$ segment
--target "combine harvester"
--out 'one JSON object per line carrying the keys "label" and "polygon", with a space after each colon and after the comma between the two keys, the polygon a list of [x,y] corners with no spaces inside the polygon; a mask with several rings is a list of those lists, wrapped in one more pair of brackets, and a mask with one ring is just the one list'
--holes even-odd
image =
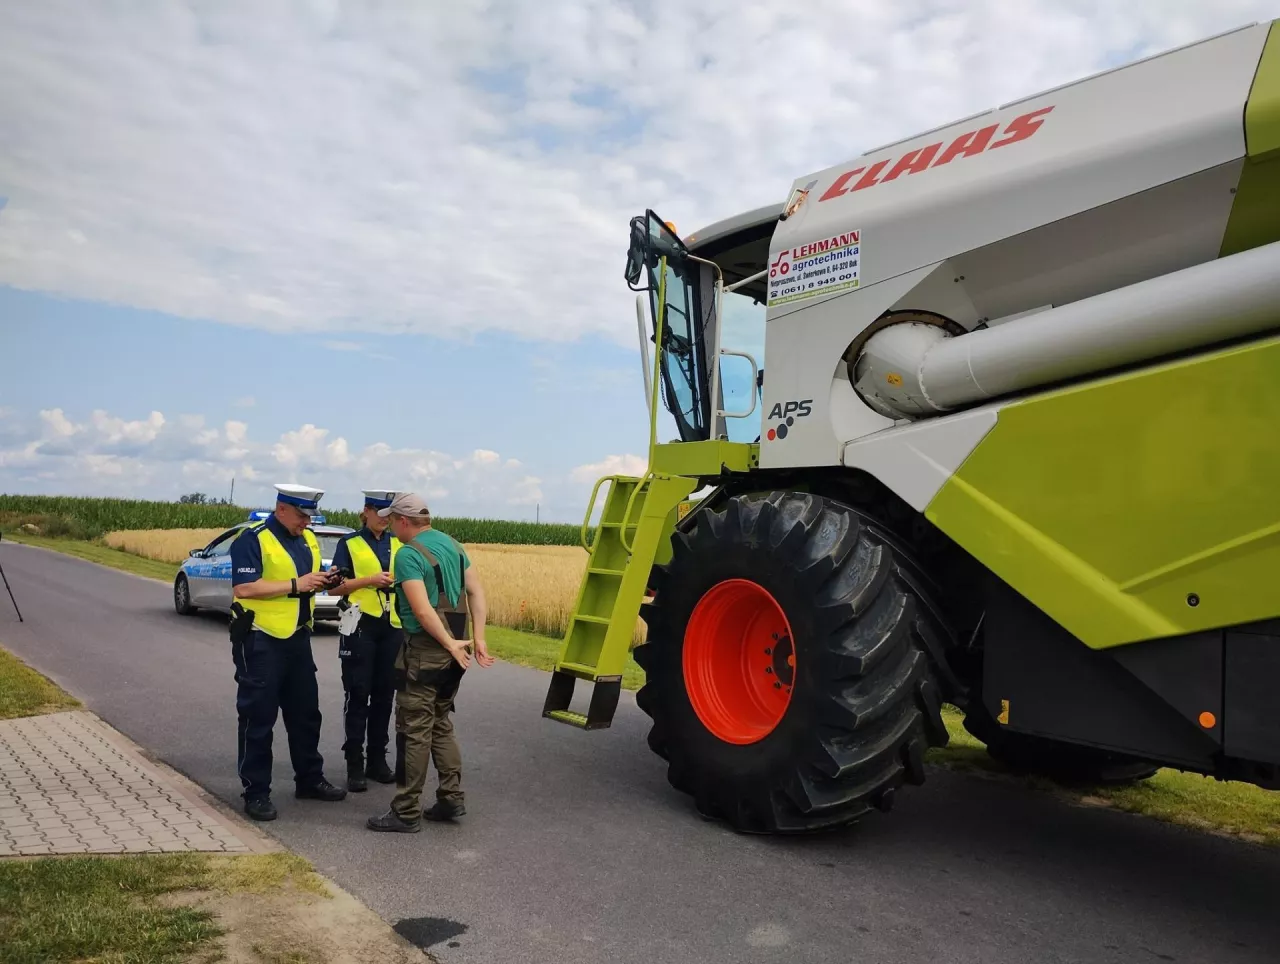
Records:
{"label": "combine harvester", "polygon": [[[991,755],[1018,769],[1086,783],[1142,780],[1161,766],[1280,788],[1280,197],[1280,22],[1246,27],[984,113],[796,180],[786,204],[741,214],[681,239],[653,211],[633,220],[626,272],[644,326],[653,318],[649,469],[642,478],[611,477],[599,524],[583,528],[591,559],[550,686],[544,716],[590,730],[611,724],[636,616],[644,609],[648,640],[633,653],[647,675],[636,701],[653,722],[647,742],[700,811],[750,833],[805,832],[847,824],[925,779],[925,751],[948,743],[942,704],[954,704]],[[764,303],[766,369],[748,412],[725,412],[721,372],[721,331],[727,297]],[[755,444],[728,442],[728,419],[759,419]],[[675,420],[680,441],[656,444],[659,398]],[[570,709],[576,680],[594,684],[584,714]],[[683,517],[679,506],[701,488],[711,492]]]}

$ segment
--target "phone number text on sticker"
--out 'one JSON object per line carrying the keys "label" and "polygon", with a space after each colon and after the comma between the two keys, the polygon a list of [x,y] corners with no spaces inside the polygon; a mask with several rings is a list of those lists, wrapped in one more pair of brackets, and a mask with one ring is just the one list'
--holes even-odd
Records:
{"label": "phone number text on sticker", "polygon": [[860,248],[860,231],[854,230],[781,251],[769,267],[768,305],[785,304],[828,293],[856,288],[859,284]]}

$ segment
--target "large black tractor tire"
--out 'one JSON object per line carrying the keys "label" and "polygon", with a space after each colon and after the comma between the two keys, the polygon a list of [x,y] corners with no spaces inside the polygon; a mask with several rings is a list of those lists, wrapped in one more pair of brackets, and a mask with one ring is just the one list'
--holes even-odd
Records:
{"label": "large black tractor tire", "polygon": [[981,690],[976,687],[971,691],[972,701],[964,719],[965,729],[985,744],[988,755],[1011,771],[1023,775],[1043,777],[1065,786],[1078,787],[1120,786],[1140,782],[1153,776],[1159,769],[1158,765],[1139,758],[1043,737],[1009,730],[990,715],[983,704]]}
{"label": "large black tractor tire", "polygon": [[[808,833],[849,824],[873,809],[889,810],[899,786],[924,783],[926,749],[947,744],[937,669],[950,639],[945,626],[923,591],[921,575],[888,536],[855,510],[812,494],[777,492],[730,498],[721,508],[700,512],[692,529],[674,534],[672,561],[653,572],[654,600],[646,607],[647,641],[634,652],[647,677],[636,701],[653,720],[648,745],[667,762],[669,783],[692,796],[699,812],[745,833]],[[719,711],[728,705],[758,707],[772,706],[763,716]],[[786,621],[777,638],[767,631],[775,618]],[[745,702],[736,686],[756,688]],[[754,608],[749,598],[765,601],[757,619]],[[788,693],[782,710],[770,702]]]}

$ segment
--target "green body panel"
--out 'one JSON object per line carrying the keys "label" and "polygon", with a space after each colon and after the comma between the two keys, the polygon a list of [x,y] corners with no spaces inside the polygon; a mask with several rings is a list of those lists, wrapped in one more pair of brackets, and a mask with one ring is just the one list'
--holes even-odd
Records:
{"label": "green body panel", "polygon": [[630,651],[632,636],[653,564],[670,560],[670,537],[676,522],[678,505],[696,489],[696,480],[677,476],[651,476],[644,479],[617,477],[613,478],[591,548],[589,561],[555,669],[586,680],[620,679]]}
{"label": "green body panel", "polygon": [[1270,155],[1280,153],[1280,21],[1275,21],[1270,28],[1266,45],[1258,67],[1245,110],[1245,127],[1247,152],[1251,159],[1261,160]]}
{"label": "green body panel", "polygon": [[1002,408],[997,423],[928,505],[926,516],[988,568],[1090,647],[1101,648],[1280,616],[1280,338],[1273,338],[1051,392]]}
{"label": "green body panel", "polygon": [[1219,254],[1226,256],[1280,239],[1280,23],[1272,23],[1244,112],[1245,141],[1247,154]]}
{"label": "green body panel", "polygon": [[745,472],[757,467],[759,462],[759,444],[711,440],[707,441],[670,443],[654,446],[651,469],[655,474],[676,475],[692,478],[720,475],[723,471]]}

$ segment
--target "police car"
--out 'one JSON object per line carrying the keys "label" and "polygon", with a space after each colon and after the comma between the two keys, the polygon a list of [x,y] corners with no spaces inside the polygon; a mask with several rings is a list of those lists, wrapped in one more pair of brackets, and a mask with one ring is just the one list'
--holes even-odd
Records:
{"label": "police car", "polygon": [[[203,548],[191,550],[176,575],[174,585],[174,607],[179,614],[188,615],[201,608],[229,613],[233,600],[230,552],[231,544],[242,531],[263,521],[271,515],[270,510],[254,510],[245,522],[239,523],[219,534]],[[329,569],[338,541],[355,530],[348,527],[326,524],[324,515],[315,515],[309,527],[315,535],[321,550],[323,571]],[[316,619],[337,619],[340,597],[321,592],[314,597]]]}

